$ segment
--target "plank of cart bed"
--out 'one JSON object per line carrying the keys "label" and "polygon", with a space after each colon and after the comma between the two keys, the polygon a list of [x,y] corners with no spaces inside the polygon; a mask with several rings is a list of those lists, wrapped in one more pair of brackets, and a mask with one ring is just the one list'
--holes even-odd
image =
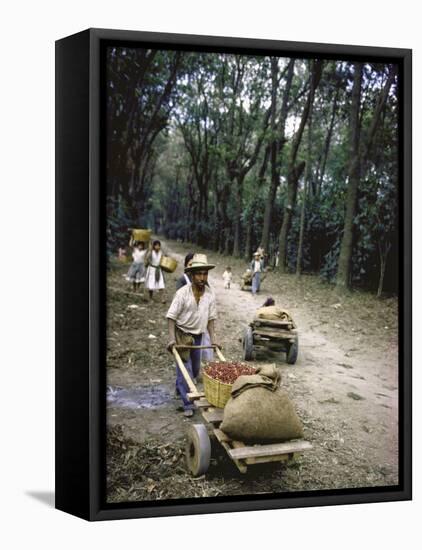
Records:
{"label": "plank of cart bed", "polygon": [[257,457],[253,458],[248,458],[244,459],[244,460],[247,465],[251,465],[263,463],[276,462],[285,462],[292,459],[297,457],[297,455],[293,453],[289,454],[285,454],[270,456]]}
{"label": "plank of cart bed", "polygon": [[202,398],[206,395],[202,392],[191,392],[187,394],[187,396],[189,400],[194,401]]}
{"label": "plank of cart bed", "polygon": [[302,440],[298,441],[274,444],[260,445],[246,446],[239,448],[232,449],[229,453],[231,458],[239,460],[240,459],[249,459],[261,457],[267,457],[274,456],[297,453],[312,449],[312,445],[307,441]]}
{"label": "plank of cart bed", "polygon": [[221,430],[217,428],[213,430],[214,433],[220,443],[224,442],[229,443],[231,442],[231,438]]}
{"label": "plank of cart bed", "polygon": [[216,437],[238,468],[241,473],[247,473],[247,468],[246,464],[242,461],[235,458],[232,458],[230,454],[232,450],[230,446],[231,440],[225,433],[220,430],[216,428],[213,431]]}
{"label": "plank of cart bed", "polygon": [[296,333],[292,331],[288,330],[281,329],[275,330],[270,328],[264,327],[257,327],[253,329],[254,334],[270,337],[275,338],[295,338]]}
{"label": "plank of cart bed", "polygon": [[265,326],[280,327],[293,328],[293,323],[289,321],[281,321],[264,319],[260,318],[256,318],[255,320],[254,318],[253,324],[257,326]]}
{"label": "plank of cart bed", "polygon": [[223,418],[223,409],[210,407],[210,408],[205,411],[202,412],[202,415],[207,422],[220,425],[219,424],[222,422]]}
{"label": "plank of cart bed", "polygon": [[194,401],[194,404],[196,408],[208,408],[212,406],[208,401],[207,399],[203,398],[199,398],[199,399]]}

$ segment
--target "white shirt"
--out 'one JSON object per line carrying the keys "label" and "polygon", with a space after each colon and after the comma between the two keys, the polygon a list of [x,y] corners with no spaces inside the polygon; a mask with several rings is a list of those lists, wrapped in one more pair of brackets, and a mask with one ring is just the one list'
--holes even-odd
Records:
{"label": "white shirt", "polygon": [[261,272],[261,263],[262,262],[254,260],[256,261],[254,261],[254,266],[253,273],[260,272]]}
{"label": "white shirt", "polygon": [[232,279],[232,272],[225,271],[223,274],[223,278],[226,282],[228,281],[229,283]]}
{"label": "white shirt", "polygon": [[175,295],[168,311],[166,317],[174,320],[178,328],[185,332],[193,334],[203,334],[207,329],[208,322],[217,318],[216,300],[214,294],[209,287],[205,286],[204,293],[197,304],[191,284],[187,284],[178,290]]}
{"label": "white shirt", "polygon": [[141,263],[144,261],[145,253],[146,255],[146,250],[142,250],[135,248],[133,251],[132,255],[133,259],[136,263]]}

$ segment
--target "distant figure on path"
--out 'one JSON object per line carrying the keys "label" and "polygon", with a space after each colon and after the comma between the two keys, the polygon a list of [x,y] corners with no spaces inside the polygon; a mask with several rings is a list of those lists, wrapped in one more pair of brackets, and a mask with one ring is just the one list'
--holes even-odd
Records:
{"label": "distant figure on path", "polygon": [[163,273],[160,264],[161,259],[163,255],[163,252],[161,248],[161,243],[159,240],[155,240],[152,245],[152,249],[148,250],[145,257],[145,262],[148,266],[145,279],[145,286],[149,292],[149,299],[152,300],[154,291],[158,290],[162,297],[162,303],[165,303],[165,298],[163,294],[165,287],[165,283]]}
{"label": "distant figure on path", "polygon": [[176,282],[176,290],[178,290],[187,284],[190,284],[191,282],[189,275],[189,273],[186,273],[186,269],[191,261],[194,255],[194,254],[190,252],[185,256],[184,263],[185,272],[184,273]]}
{"label": "distant figure on path", "polygon": [[226,267],[226,269],[223,274],[224,286],[225,289],[230,289],[230,285],[232,278],[232,272],[231,267]]}
{"label": "distant figure on path", "polygon": [[145,243],[141,242],[135,242],[133,248],[132,256],[133,262],[130,267],[127,275],[126,280],[133,283],[133,288],[135,292],[140,288],[141,283],[145,281],[145,266],[144,262],[146,253],[145,247]]}
{"label": "distant figure on path", "polygon": [[126,253],[126,249],[123,247],[119,247],[118,250],[118,260],[122,262],[125,262],[127,258]]}
{"label": "distant figure on path", "polygon": [[263,261],[261,258],[261,253],[257,251],[254,253],[254,257],[250,265],[250,269],[252,273],[252,294],[254,295],[258,293],[260,289],[261,275],[263,271]]}

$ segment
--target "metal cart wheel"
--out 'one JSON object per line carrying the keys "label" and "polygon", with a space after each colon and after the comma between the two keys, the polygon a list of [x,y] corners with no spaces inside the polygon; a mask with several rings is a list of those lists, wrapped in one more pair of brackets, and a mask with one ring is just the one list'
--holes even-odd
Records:
{"label": "metal cart wheel", "polygon": [[186,447],[186,459],[188,468],[194,477],[204,474],[209,468],[211,455],[211,442],[206,427],[202,424],[194,424],[190,426],[188,433],[188,439]]}
{"label": "metal cart wheel", "polygon": [[244,334],[243,343],[243,359],[247,361],[248,361],[252,360],[253,352],[253,332],[251,327],[247,327]]}
{"label": "metal cart wheel", "polygon": [[298,350],[299,346],[298,341],[298,337],[296,336],[294,342],[290,344],[289,349],[288,347],[286,359],[288,364],[295,364],[298,356]]}

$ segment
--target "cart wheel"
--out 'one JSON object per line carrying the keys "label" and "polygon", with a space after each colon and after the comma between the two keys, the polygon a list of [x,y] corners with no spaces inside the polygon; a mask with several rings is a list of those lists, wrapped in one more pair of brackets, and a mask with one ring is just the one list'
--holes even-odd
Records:
{"label": "cart wheel", "polygon": [[211,445],[209,436],[205,427],[203,424],[194,424],[190,426],[188,433],[188,441],[186,447],[186,459],[188,468],[194,477],[200,476],[208,470],[211,456]]}
{"label": "cart wheel", "polygon": [[245,331],[243,341],[243,359],[247,361],[248,361],[252,360],[253,350],[253,332],[251,327],[248,327]]}
{"label": "cart wheel", "polygon": [[298,338],[296,335],[295,340],[292,344],[291,343],[288,349],[286,359],[288,364],[295,364],[298,356],[298,346],[299,348],[298,342]]}

